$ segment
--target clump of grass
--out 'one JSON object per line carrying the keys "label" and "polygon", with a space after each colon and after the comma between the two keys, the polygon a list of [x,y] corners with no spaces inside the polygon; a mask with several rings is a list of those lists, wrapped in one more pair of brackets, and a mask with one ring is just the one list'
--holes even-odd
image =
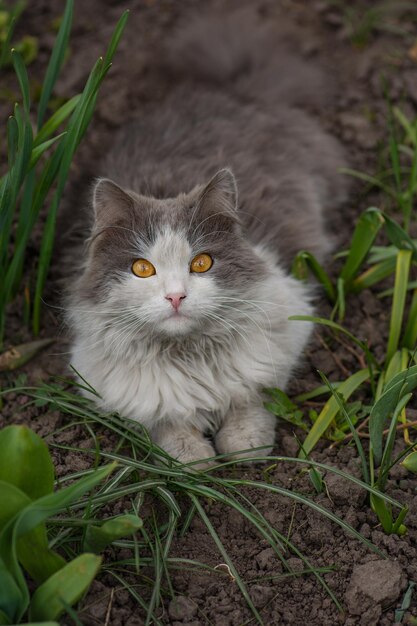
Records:
{"label": "clump of grass", "polygon": [[[394,440],[399,426],[403,431],[408,451],[414,447],[408,432],[417,424],[407,423],[406,408],[417,385],[417,285],[412,279],[413,268],[417,267],[417,242],[408,234],[413,218],[413,208],[417,192],[417,121],[411,122],[397,109],[389,106],[389,130],[388,151],[391,168],[380,177],[372,177],[348,170],[344,170],[379,188],[390,197],[393,213],[400,217],[402,224],[382,210],[371,206],[359,217],[342,269],[334,282],[312,256],[299,253],[293,268],[294,275],[304,280],[309,269],[315,276],[334,308],[329,319],[306,316],[293,316],[293,320],[314,322],[328,327],[338,336],[344,335],[361,351],[366,366],[354,372],[345,380],[334,386],[321,374],[326,386],[318,388],[320,392],[330,391],[330,397],[309,429],[300,451],[301,458],[308,457],[320,438],[336,423],[339,431],[349,429],[362,463],[363,479],[383,493],[390,468],[405,456],[406,452],[397,459],[393,459]],[[343,326],[349,295],[377,285],[388,277],[393,277],[393,287],[380,292],[379,297],[391,297],[391,312],[389,320],[388,339],[383,360],[377,359],[368,345]],[[395,533],[406,532],[402,522],[408,509],[404,506],[397,519],[393,518],[391,508],[374,495],[370,495],[370,502],[386,532]],[[371,400],[366,403],[359,402],[354,416],[347,404],[349,397],[363,387],[364,382],[370,384]],[[369,425],[369,449],[367,458],[357,431],[364,423]],[[376,238],[382,231],[389,245],[374,246]],[[411,453],[403,464],[412,470],[415,453]],[[283,410],[276,405],[272,412],[278,413]],[[408,310],[406,297],[411,293]],[[357,418],[361,410],[361,421]]]}
{"label": "clump of grass", "polygon": [[[135,538],[113,542],[113,546],[131,548],[133,555],[131,559],[120,561],[115,558],[104,563],[105,571],[126,587],[145,612],[145,624],[159,624],[156,609],[166,597],[174,597],[170,574],[173,567],[207,569],[207,564],[169,556],[174,535],[186,533],[194,515],[200,518],[217,548],[221,562],[225,564],[240,590],[257,623],[263,623],[261,614],[253,604],[247,585],[211,521],[206,508],[207,502],[220,504],[239,513],[271,547],[289,575],[295,575],[288,563],[288,555],[295,555],[303,560],[305,572],[314,576],[340,609],[340,604],[321,574],[280,529],[273,526],[245,495],[247,488],[286,497],[290,501],[301,504],[326,517],[362,542],[372,551],[381,552],[347,523],[308,496],[273,484],[269,480],[257,481],[240,478],[236,472],[225,474],[222,470],[234,468],[236,463],[216,456],[219,466],[203,472],[192,471],[192,464],[183,466],[153,443],[138,424],[111,414],[100,413],[91,401],[76,394],[65,381],[31,388],[18,386],[14,391],[28,394],[35,404],[60,411],[72,417],[62,431],[80,424],[94,443],[90,448],[78,447],[53,443],[55,433],[51,433],[51,447],[77,452],[91,458],[91,465],[98,466],[102,463],[117,462],[117,467],[105,485],[98,487],[92,495],[73,502],[66,512],[48,522],[52,546],[72,558],[85,548],[86,532],[101,516],[102,510],[122,501],[126,514],[140,515],[145,493],[153,497],[155,515],[144,517],[144,526]],[[290,462],[298,466],[323,472],[333,472],[361,486],[370,494],[380,495],[377,489],[335,468],[306,459],[277,456],[265,457],[259,448],[259,459],[274,464]],[[115,441],[111,451],[102,449],[100,444],[103,428]],[[60,485],[91,475],[91,470],[77,472],[60,479]],[[401,504],[382,493],[380,498],[388,505],[401,510]],[[224,571],[214,570],[213,575],[224,576]],[[160,510],[165,509],[167,516],[161,519]],[[137,583],[134,587],[130,581],[133,574]],[[189,507],[180,506],[188,500]],[[145,572],[141,566],[144,562],[147,566]]]}
{"label": "clump of grass", "polygon": [[[0,180],[0,274],[2,278],[0,285],[0,349],[4,338],[7,305],[18,294],[24,295],[26,317],[32,317],[33,330],[36,335],[40,329],[41,300],[52,253],[57,212],[75,152],[85,133],[91,120],[100,86],[110,67],[127,19],[127,11],[120,19],[115,29],[105,57],[99,59],[92,70],[82,93],[74,96],[45,121],[53,89],[62,68],[71,30],[73,7],[73,0],[68,0],[45,76],[37,109],[37,124],[35,134],[32,128],[33,115],[28,76],[23,58],[16,49],[12,49],[11,58],[20,85],[22,102],[15,104],[14,111],[7,124],[7,141],[8,171]],[[36,264],[35,288],[32,294],[29,284],[24,283],[26,250],[35,225],[40,223],[41,211],[49,201],[41,244]],[[12,25],[3,50],[11,36]]]}

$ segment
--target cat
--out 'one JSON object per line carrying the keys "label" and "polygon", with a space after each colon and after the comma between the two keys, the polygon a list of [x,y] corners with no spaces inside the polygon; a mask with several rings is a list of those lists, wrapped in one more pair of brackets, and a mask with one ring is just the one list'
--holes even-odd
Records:
{"label": "cat", "polygon": [[76,371],[100,394],[99,406],[145,425],[155,443],[181,462],[203,470],[217,453],[239,460],[268,455],[274,447],[276,418],[263,407],[262,389],[268,387],[284,388],[310,336],[311,324],[287,320],[292,314],[312,314],[311,288],[291,276],[288,269],[296,252],[306,248],[322,260],[333,246],[325,227],[325,209],[339,207],[346,195],[345,184],[336,169],[345,164],[344,152],[336,139],[324,132],[316,119],[297,106],[317,95],[312,85],[324,84],[320,73],[277,47],[275,34],[247,19],[238,25],[236,16],[216,16],[210,20],[197,18],[175,36],[170,46],[172,89],[163,102],[143,111],[138,119],[120,131],[100,169],[92,196],[91,227],[84,226],[85,252],[72,251],[81,260],[67,297],[68,322],[74,337],[71,362]]}

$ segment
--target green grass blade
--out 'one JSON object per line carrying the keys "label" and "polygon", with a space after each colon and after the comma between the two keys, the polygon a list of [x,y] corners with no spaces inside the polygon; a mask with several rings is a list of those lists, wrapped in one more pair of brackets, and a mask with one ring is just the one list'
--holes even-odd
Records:
{"label": "green grass blade", "polygon": [[34,141],[34,147],[38,146],[47,140],[72,113],[76,107],[82,95],[78,94],[74,96],[59,108],[47,121],[38,132]]}
{"label": "green grass blade", "polygon": [[9,169],[13,168],[16,158],[18,146],[18,126],[16,120],[14,116],[10,116],[7,123],[7,135],[8,157],[8,163]]}
{"label": "green grass blade", "polygon": [[1,42],[0,51],[0,68],[2,68],[8,59],[8,56],[10,52],[10,47],[11,41],[16,24],[19,17],[25,6],[25,0],[18,0],[18,2],[15,2],[12,12],[5,39]]}
{"label": "green grass blade", "polygon": [[383,491],[387,482],[389,468],[391,467],[392,453],[395,441],[397,423],[402,410],[405,408],[412,396],[412,393],[408,393],[400,399],[393,413],[381,461],[378,478],[376,484],[377,487]]}
{"label": "green grass blade", "polygon": [[19,83],[22,95],[23,101],[23,107],[26,113],[29,114],[30,106],[30,94],[29,81],[27,73],[26,67],[20,54],[14,49],[12,49],[11,53],[14,67]]}
{"label": "green grass blade", "polygon": [[200,503],[198,498],[192,493],[187,493],[204,523],[212,538],[235,580],[244,598],[254,617],[259,624],[263,625],[263,620],[253,604],[252,600],[246,587],[222,543],[209,518]]}
{"label": "green grass blade", "polygon": [[65,9],[46,73],[42,89],[38,110],[38,129],[42,125],[51,94],[63,63],[68,44],[72,24],[73,8],[73,0],[67,0]]}
{"label": "green grass blade", "polygon": [[124,12],[118,21],[115,28],[107,50],[104,60],[104,66],[107,66],[111,63],[118,46],[124,30],[126,25],[127,20],[129,16],[129,10],[125,10]]}
{"label": "green grass blade", "polygon": [[339,410],[343,415],[348,424],[360,458],[362,467],[362,475],[365,482],[369,484],[370,480],[367,462],[363,447],[359,436],[339,393],[333,386],[326,376],[321,372],[319,372],[321,377],[329,389],[333,397],[336,401],[339,407]]}
{"label": "green grass blade", "polygon": [[402,345],[410,349],[410,350],[414,350],[417,344],[417,289],[415,289],[413,294],[412,301],[410,307],[408,319],[406,327],[404,332],[404,336],[402,341]]}
{"label": "green grass blade", "polygon": [[386,259],[372,266],[352,281],[352,290],[355,294],[365,289],[367,289],[388,277],[395,271],[396,263],[396,254],[394,257]]}
{"label": "green grass blade", "polygon": [[386,384],[380,397],[372,408],[369,421],[369,430],[371,446],[376,462],[380,463],[382,456],[382,448],[383,432],[386,420],[394,411],[402,397],[406,394],[411,392],[417,385],[417,365],[411,367],[395,376]]}
{"label": "green grass blade", "polygon": [[383,218],[379,210],[374,208],[370,208],[361,215],[355,228],[350,247],[348,257],[342,269],[340,276],[346,283],[348,288],[354,277],[368,254],[375,239],[380,229],[384,222]]}
{"label": "green grass blade", "polygon": [[329,276],[322,266],[312,254],[306,251],[301,251],[295,257],[292,268],[292,272],[295,277],[300,280],[307,280],[308,276],[308,270],[310,270],[318,281],[323,287],[328,298],[331,302],[335,302],[335,289]]}
{"label": "green grass blade", "polygon": [[57,142],[61,140],[66,134],[66,132],[64,132],[50,139],[38,144],[33,146],[31,157],[28,168],[29,171],[35,167],[39,160],[46,151],[53,145]]}
{"label": "green grass blade", "polygon": [[389,335],[386,358],[388,364],[392,357],[397,350],[401,333],[409,273],[412,254],[411,250],[399,250],[397,258],[394,290],[391,314]]}
{"label": "green grass blade", "polygon": [[[299,454],[299,458],[304,458],[309,455],[321,437],[331,424],[339,410],[339,405],[337,400],[332,396],[326,403],[303,443],[303,448]],[[341,395],[346,401],[355,390],[367,380],[370,378],[369,369],[364,369],[357,372],[351,376],[338,387],[337,393]]]}

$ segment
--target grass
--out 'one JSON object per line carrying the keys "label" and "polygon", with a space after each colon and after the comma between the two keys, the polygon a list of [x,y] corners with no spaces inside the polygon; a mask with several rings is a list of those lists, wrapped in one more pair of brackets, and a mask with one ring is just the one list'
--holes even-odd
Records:
{"label": "grass", "polygon": [[[170,573],[173,565],[205,569],[206,564],[172,559],[170,553],[173,536],[186,533],[193,516],[200,518],[218,551],[218,559],[225,564],[240,590],[257,623],[263,623],[261,614],[253,604],[247,582],[242,577],[210,518],[208,508],[216,504],[238,512],[272,548],[288,575],[295,575],[288,562],[289,556],[295,555],[304,561],[304,571],[314,576],[340,609],[340,604],[318,569],[297,548],[286,535],[273,526],[245,493],[250,490],[272,494],[304,506],[332,521],[381,556],[381,552],[346,522],[308,496],[265,481],[258,481],[241,478],[234,462],[217,457],[221,464],[214,470],[203,472],[193,472],[181,465],[150,441],[146,433],[139,430],[137,424],[113,415],[99,413],[92,403],[60,383],[31,388],[25,387],[13,391],[29,395],[35,404],[60,411],[71,417],[68,423],[59,433],[80,425],[95,445],[88,448],[53,443],[58,432],[50,434],[51,448],[82,454],[89,458],[92,467],[115,461],[117,467],[105,484],[96,488],[93,494],[72,502],[66,511],[47,522],[52,547],[71,559],[91,546],[88,542],[88,533],[115,503],[123,502],[125,514],[140,515],[144,496],[152,496],[152,515],[144,516],[144,525],[136,538],[113,542],[115,547],[129,548],[135,556],[121,563],[114,557],[107,560],[105,569],[137,599],[137,587],[132,587],[132,575],[141,590],[140,604],[145,612],[147,624],[159,623],[156,612],[164,598],[173,597]],[[309,469],[313,467],[321,472],[333,472],[362,487],[371,495],[379,496],[379,491],[338,469],[306,459],[277,456],[264,457],[259,449],[259,460],[267,460],[270,464],[292,463],[297,467]],[[59,481],[61,489],[69,482],[82,480],[94,474],[90,469],[70,474]],[[403,505],[382,493],[383,502],[401,511]],[[106,430],[106,440],[112,439],[112,450],[101,449],[100,442]],[[216,576],[224,576],[224,570],[215,570]]]}
{"label": "grass", "polygon": [[[11,56],[21,92],[21,102],[16,104],[7,124],[7,143],[8,171],[0,180],[0,273],[2,277],[0,284],[0,349],[3,343],[6,324],[7,305],[19,295],[23,301],[27,317],[31,317],[34,335],[39,334],[42,296],[52,254],[55,232],[56,216],[68,176],[71,163],[91,120],[100,86],[109,70],[127,19],[127,11],[123,14],[116,26],[106,54],[97,61],[90,74],[82,93],[74,96],[45,121],[54,86],[63,66],[71,30],[73,7],[73,0],[68,0],[46,72],[37,109],[37,123],[35,133],[32,126],[33,117],[29,78],[22,56],[16,49],[12,49]],[[36,266],[33,289],[30,284],[25,266],[27,247],[36,226],[41,226],[47,203],[46,216]],[[9,28],[8,40],[10,39],[13,26],[13,20]]]}
{"label": "grass", "polygon": [[[338,381],[336,390],[320,372],[330,395],[308,432],[300,451],[301,457],[308,457],[319,440],[335,422],[344,423],[344,432],[348,426],[361,461],[363,479],[383,493],[390,468],[403,458],[393,459],[394,442],[399,425],[403,428],[406,445],[410,455],[404,465],[411,468],[415,444],[411,442],[409,434],[417,425],[407,421],[406,408],[417,385],[417,288],[412,278],[417,262],[417,242],[409,235],[410,227],[416,223],[413,211],[417,190],[417,158],[416,121],[409,121],[401,111],[388,104],[388,136],[387,157],[391,166],[389,177],[383,172],[384,182],[382,186],[380,175],[367,175],[365,180],[389,195],[393,217],[386,212],[374,207],[367,209],[360,217],[354,230],[349,248],[341,257],[345,259],[338,276],[332,281],[326,271],[314,260],[310,260],[301,273],[297,262],[293,268],[294,275],[302,279],[309,268],[321,285],[334,309],[329,319],[306,316],[293,316],[294,321],[311,321],[331,329],[335,336],[345,335],[362,353],[367,367],[354,372],[344,381]],[[393,286],[381,291],[379,296],[391,299],[387,345],[383,359],[376,357],[367,343],[343,326],[349,294],[357,293],[366,288],[375,286],[392,276]],[[372,493],[370,503],[386,532],[403,534],[407,529],[403,523],[407,510],[405,505],[397,519],[393,517],[391,508]],[[362,412],[361,419],[349,413],[347,403],[352,393],[363,393],[363,383],[370,384],[365,408],[363,402],[357,403]],[[368,425],[369,449],[367,458],[357,431],[363,422]],[[388,245],[374,246],[377,236],[382,233],[385,237]],[[344,171],[363,180],[363,175],[352,170]],[[343,429],[339,428],[342,441],[344,437]],[[275,414],[280,414],[280,407],[276,407]],[[409,307],[405,306],[410,293]]]}

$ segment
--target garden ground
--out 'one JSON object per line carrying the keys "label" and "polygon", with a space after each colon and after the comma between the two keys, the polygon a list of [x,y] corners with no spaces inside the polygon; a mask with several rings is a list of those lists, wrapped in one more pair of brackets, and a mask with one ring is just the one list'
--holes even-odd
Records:
{"label": "garden ground", "polygon": [[[267,466],[238,467],[228,471],[234,476],[255,481],[266,481],[307,495],[370,539],[387,558],[374,553],[331,521],[307,507],[282,496],[248,486],[244,493],[272,524],[317,568],[325,568],[323,577],[343,607],[341,612],[312,574],[304,573],[305,565],[297,555],[286,554],[292,572],[287,573],[273,551],[242,515],[219,503],[206,500],[205,511],[244,581],[265,625],[286,624],[387,626],[401,620],[403,624],[417,624],[417,590],[406,612],[396,613],[411,582],[417,582],[417,478],[398,465],[391,471],[387,489],[390,495],[409,506],[406,536],[385,535],[366,500],[366,492],[336,475],[326,474],[324,492],[316,494],[308,474],[292,463],[278,462]],[[385,14],[368,28],[352,23],[365,7],[369,9],[376,3],[281,0],[255,0],[264,20],[287,22],[298,51],[312,63],[323,64],[338,81],[337,93],[320,115],[326,128],[338,135],[347,148],[351,167],[361,172],[376,173],[387,137],[387,107],[385,81],[391,98],[411,120],[415,118],[417,103],[417,32],[413,13]],[[202,3],[195,0],[134,0],[127,2],[92,0],[77,4],[68,61],[54,95],[66,99],[82,88],[91,66],[104,50],[117,19],[126,7],[132,12],[114,64],[102,88],[94,120],[73,164],[71,184],[65,201],[74,201],[80,188],[97,173],[97,161],[109,145],[116,128],[162,98],[170,87],[157,68],[158,50],[169,32],[180,20],[198,10]],[[198,561],[219,569],[198,570],[182,567],[170,570],[172,589],[162,586],[163,603],[155,613],[161,624],[233,626],[256,621],[201,518],[194,516],[187,530],[174,537],[169,557]],[[28,398],[16,393],[6,397],[0,423],[27,423],[52,446],[58,479],[91,466],[91,458],[78,449],[94,447],[90,432],[66,414],[37,406],[24,407]],[[364,365],[361,354],[344,339],[317,327],[305,358],[288,392],[291,397],[320,385],[319,369],[332,381],[342,380]],[[104,569],[77,609],[78,619],[85,625],[141,626],[145,617],[131,593]],[[367,339],[374,354],[382,358],[388,333],[389,305],[374,292],[369,290],[349,297],[344,325],[362,339]],[[65,372],[66,344],[56,291],[52,285],[46,293],[41,337],[57,337],[56,343],[23,369],[31,383]],[[40,81],[54,40],[53,24],[64,8],[62,3],[40,0],[29,5],[19,23],[17,33],[38,36],[40,49],[31,71]],[[385,196],[364,194],[364,183],[355,181],[349,202],[341,213],[329,216],[330,227],[339,237],[340,250],[349,243],[356,218],[371,204],[385,208]],[[355,447],[322,440],[316,448],[312,458],[360,476],[360,467]],[[291,425],[279,423],[276,454],[296,457],[298,447]],[[7,344],[15,345],[31,339],[16,305],[16,314],[8,328]],[[139,577],[133,570],[127,576],[131,587],[148,597],[153,568],[145,565]],[[164,511],[147,496],[142,504],[141,517],[163,519]],[[99,432],[101,449],[110,451],[116,442],[103,427]],[[108,558],[130,559],[130,548],[109,551]],[[316,303],[320,315],[328,316],[330,308],[324,297]],[[240,3],[209,1],[219,11]],[[3,119],[10,113],[10,101],[0,101]],[[416,403],[406,410],[410,421],[417,421]],[[108,516],[123,510],[124,501],[107,511]],[[323,404],[320,397],[306,405],[317,409]],[[329,273],[337,274],[339,261],[330,266]],[[187,499],[179,503],[187,511]],[[73,624],[68,616],[61,623]]]}

